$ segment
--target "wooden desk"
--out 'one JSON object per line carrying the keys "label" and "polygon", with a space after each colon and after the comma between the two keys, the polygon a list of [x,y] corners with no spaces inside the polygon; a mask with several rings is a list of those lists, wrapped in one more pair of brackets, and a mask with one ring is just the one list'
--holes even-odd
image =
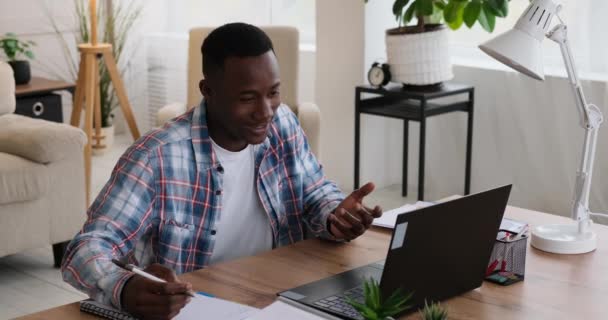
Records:
{"label": "wooden desk", "polygon": [[[484,282],[482,287],[444,302],[449,311],[450,319],[597,319],[607,319],[608,312],[608,226],[595,225],[599,240],[598,249],[593,253],[582,255],[553,255],[528,247],[525,281],[506,287]],[[191,282],[195,289],[203,290],[219,297],[261,308],[271,303],[277,292],[316,280],[384,258],[387,251],[390,233],[385,230],[375,229],[369,231],[362,237],[347,244],[332,243],[315,239],[304,241],[288,247],[284,247],[255,256],[220,264],[198,271],[182,275],[181,279]],[[77,302],[20,318],[25,319],[94,319],[94,317],[79,312]],[[570,221],[565,218],[508,206],[506,216],[528,222],[532,225]],[[419,314],[415,313],[403,319],[419,319]]]}

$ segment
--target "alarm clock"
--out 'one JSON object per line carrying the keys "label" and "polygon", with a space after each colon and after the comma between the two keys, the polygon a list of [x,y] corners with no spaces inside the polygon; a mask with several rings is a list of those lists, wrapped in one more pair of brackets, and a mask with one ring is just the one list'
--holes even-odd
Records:
{"label": "alarm clock", "polygon": [[391,76],[388,64],[384,63],[381,64],[375,61],[368,72],[368,80],[371,85],[378,87],[384,86],[389,83]]}

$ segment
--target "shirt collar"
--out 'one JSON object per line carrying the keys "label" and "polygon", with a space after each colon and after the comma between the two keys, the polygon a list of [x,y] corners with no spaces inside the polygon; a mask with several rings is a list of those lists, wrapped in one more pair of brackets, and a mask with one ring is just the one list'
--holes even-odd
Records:
{"label": "shirt collar", "polygon": [[[204,98],[193,112],[191,126],[191,136],[195,159],[199,170],[205,170],[218,167],[220,164],[218,159],[212,147],[212,142],[209,135],[206,113],[206,104]],[[261,160],[261,157],[270,146],[270,139],[273,135],[272,130],[269,130],[268,135],[263,143],[254,146],[255,158],[257,160]]]}

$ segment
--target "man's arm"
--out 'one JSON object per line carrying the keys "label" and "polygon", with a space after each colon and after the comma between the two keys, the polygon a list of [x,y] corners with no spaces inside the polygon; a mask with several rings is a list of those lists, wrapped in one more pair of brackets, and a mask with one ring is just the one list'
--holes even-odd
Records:
{"label": "man's arm", "polygon": [[299,124],[296,116],[292,114],[292,124],[295,128],[294,143],[298,169],[302,175],[305,218],[310,230],[317,236],[327,239],[335,239],[328,229],[328,216],[335,210],[345,197],[336,184],[328,179],[325,175],[323,169],[310,149],[306,136]]}
{"label": "man's arm", "polygon": [[121,158],[115,167],[109,180],[87,212],[88,218],[82,229],[71,242],[68,247],[62,266],[62,272],[64,280],[76,288],[87,293],[91,297],[99,302],[121,308],[121,296],[122,288],[132,274],[119,268],[111,262],[111,258],[121,258],[133,250],[136,242],[152,225],[153,210],[155,195],[155,186],[153,178],[153,172],[147,154],[132,146]]}

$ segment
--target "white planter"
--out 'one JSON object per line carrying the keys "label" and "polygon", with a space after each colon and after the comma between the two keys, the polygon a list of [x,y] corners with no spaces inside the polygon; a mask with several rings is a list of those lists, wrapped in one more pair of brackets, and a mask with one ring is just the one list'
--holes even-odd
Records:
{"label": "white planter", "polygon": [[[99,149],[94,148],[92,149],[93,155],[102,155],[108,152],[112,147],[114,143],[114,126],[109,126],[111,127],[102,127],[101,130],[101,135],[105,137],[105,138],[101,140],[101,144],[105,146],[105,148]],[[95,146],[96,142],[95,138],[93,141],[93,146]],[[93,136],[95,136],[95,129],[93,132]]]}
{"label": "white planter", "polygon": [[387,58],[390,69],[392,81],[412,85],[428,85],[435,84],[452,79],[453,76],[449,53],[448,30],[445,26],[438,30],[420,33],[410,34],[386,35]]}

